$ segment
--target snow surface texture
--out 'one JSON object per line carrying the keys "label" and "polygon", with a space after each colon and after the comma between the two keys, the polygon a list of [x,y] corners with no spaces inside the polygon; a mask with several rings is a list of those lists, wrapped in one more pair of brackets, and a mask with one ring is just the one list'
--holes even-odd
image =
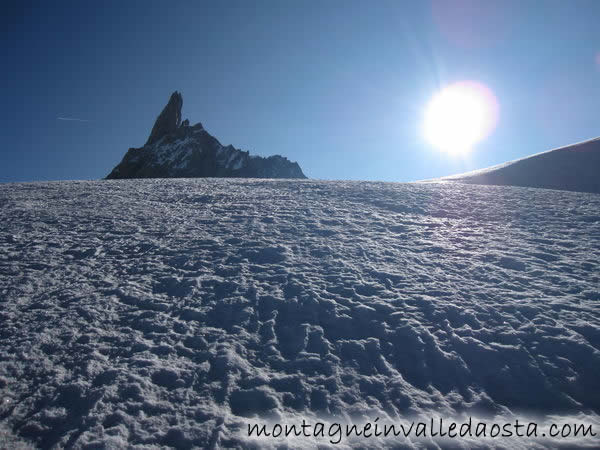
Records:
{"label": "snow surface texture", "polygon": [[521,159],[488,168],[462,174],[445,177],[432,181],[450,181],[489,185],[506,185],[543,188],[584,192],[600,193],[600,138],[586,141],[537,154]]}
{"label": "snow surface texture", "polygon": [[[17,439],[43,447],[110,448],[127,446],[224,447],[249,445],[240,435],[249,417],[276,419],[285,415],[312,418],[341,415],[349,420],[398,419],[414,415],[506,414],[524,411],[536,414],[584,414],[595,419],[600,411],[600,311],[600,195],[496,186],[222,179],[186,179],[0,184],[0,400],[0,426],[7,442]],[[406,441],[408,447],[422,444]]]}

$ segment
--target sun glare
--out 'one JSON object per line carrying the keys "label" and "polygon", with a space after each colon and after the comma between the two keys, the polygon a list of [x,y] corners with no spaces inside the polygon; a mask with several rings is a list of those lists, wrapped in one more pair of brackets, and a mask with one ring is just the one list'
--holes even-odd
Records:
{"label": "sun glare", "polygon": [[471,151],[476,144],[490,134],[495,127],[498,117],[498,103],[492,91],[483,84],[472,81],[464,81],[449,85],[437,93],[429,103],[426,109],[423,125],[423,135],[429,143],[439,149],[454,155],[463,155]]}

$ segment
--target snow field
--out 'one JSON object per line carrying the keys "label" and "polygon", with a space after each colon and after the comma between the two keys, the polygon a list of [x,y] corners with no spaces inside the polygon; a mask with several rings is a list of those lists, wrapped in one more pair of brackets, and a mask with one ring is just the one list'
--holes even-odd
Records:
{"label": "snow field", "polygon": [[600,411],[598,376],[600,369],[600,199],[598,195],[523,188],[465,185],[222,179],[191,179],[0,184],[0,390],[0,422],[14,437],[44,447],[108,448],[126,446],[248,446],[238,435],[248,417],[275,421],[289,415],[308,418],[341,416],[352,420],[395,419],[416,415],[505,414],[516,413],[597,415]]}

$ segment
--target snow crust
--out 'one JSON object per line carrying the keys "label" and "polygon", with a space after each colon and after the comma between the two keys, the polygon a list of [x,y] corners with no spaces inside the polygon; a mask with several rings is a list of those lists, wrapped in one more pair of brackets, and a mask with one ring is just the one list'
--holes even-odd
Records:
{"label": "snow crust", "polygon": [[[10,442],[16,439],[42,447],[109,448],[130,446],[153,447],[250,447],[240,434],[249,418],[277,421],[285,417],[340,417],[357,422],[377,417],[393,420],[422,415],[583,415],[596,423],[600,412],[600,311],[600,199],[599,195],[523,188],[439,183],[422,184],[225,179],[151,180],[0,184],[0,400],[0,429],[8,430]],[[403,441],[402,447],[434,447],[440,444]],[[493,445],[544,447],[523,441]]]}

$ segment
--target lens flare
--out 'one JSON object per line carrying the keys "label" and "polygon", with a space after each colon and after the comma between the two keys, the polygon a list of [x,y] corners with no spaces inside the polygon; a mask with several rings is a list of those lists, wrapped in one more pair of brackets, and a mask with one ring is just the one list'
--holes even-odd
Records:
{"label": "lens flare", "polygon": [[465,154],[472,150],[475,144],[479,142],[490,134],[497,124],[499,107],[495,96],[489,88],[479,82],[471,81],[461,81],[445,87],[432,98],[426,109],[423,125],[423,135],[429,143],[439,149],[455,155]]}

